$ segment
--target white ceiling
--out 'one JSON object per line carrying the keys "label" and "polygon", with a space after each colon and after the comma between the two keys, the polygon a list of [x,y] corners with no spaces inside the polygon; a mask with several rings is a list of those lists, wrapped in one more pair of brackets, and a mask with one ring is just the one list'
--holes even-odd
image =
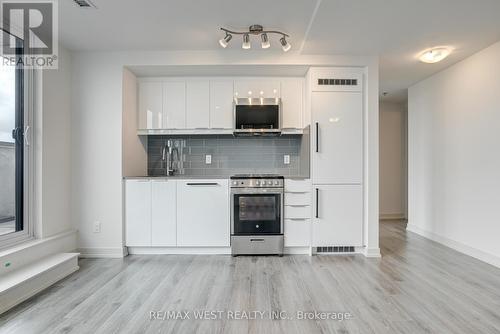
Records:
{"label": "white ceiling", "polygon": [[[303,54],[380,55],[380,91],[389,93],[384,100],[401,101],[406,99],[405,88],[500,40],[500,0],[321,0],[212,0],[208,1],[192,0],[150,0],[146,1],[128,0],[92,0],[99,9],[80,9],[70,0],[59,0],[60,35],[64,45],[73,50],[219,50],[224,53],[217,41],[223,34],[218,30],[220,26],[241,30],[254,23],[261,24],[266,28],[278,29],[290,34],[293,48]],[[415,56],[422,50],[436,45],[447,45],[456,49],[451,56],[441,63],[432,65],[419,63]],[[281,53],[277,40],[272,38],[273,49],[259,50],[256,46],[251,52]],[[238,49],[242,46],[236,36],[228,48]]]}

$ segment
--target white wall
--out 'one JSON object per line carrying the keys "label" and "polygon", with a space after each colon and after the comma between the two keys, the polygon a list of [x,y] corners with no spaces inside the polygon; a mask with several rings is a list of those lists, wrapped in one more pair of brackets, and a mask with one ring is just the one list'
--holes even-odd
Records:
{"label": "white wall", "polygon": [[[135,65],[209,65],[250,64],[273,65],[284,64],[330,66],[354,66],[367,67],[368,97],[367,135],[366,165],[371,167],[366,169],[365,178],[369,201],[365,201],[366,218],[365,237],[368,246],[374,255],[378,255],[378,59],[374,57],[320,56],[303,56],[291,53],[270,54],[258,52],[247,52],[224,50],[215,52],[93,52],[77,53],[73,54],[72,143],[72,217],[79,231],[79,247],[82,254],[100,256],[121,256],[123,251],[122,161],[122,89],[123,67]],[[92,225],[94,221],[101,221],[101,233],[92,233]]]}
{"label": "white wall", "polygon": [[500,266],[500,118],[500,42],[455,65],[409,88],[409,230],[417,232],[495,265]]}
{"label": "white wall", "polygon": [[64,47],[60,46],[59,51],[59,68],[55,70],[45,70],[42,74],[42,97],[41,124],[38,125],[41,130],[41,176],[41,195],[40,212],[41,222],[40,237],[45,238],[68,230],[73,229],[70,213],[70,205],[71,189],[70,184],[71,162],[70,156],[71,146],[71,60],[71,55]]}
{"label": "white wall", "polygon": [[406,218],[406,131],[406,107],[403,103],[381,102],[379,107],[380,113],[379,125],[380,129],[380,198],[380,215],[381,219],[399,219]]}

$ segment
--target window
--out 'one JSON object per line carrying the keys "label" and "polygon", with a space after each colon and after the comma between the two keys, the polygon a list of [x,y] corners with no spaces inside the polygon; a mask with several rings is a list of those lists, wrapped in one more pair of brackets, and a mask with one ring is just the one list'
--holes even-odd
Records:
{"label": "window", "polygon": [[[20,66],[11,66],[3,61],[4,57],[0,54],[0,184],[0,248],[25,240],[33,235],[33,230],[30,224],[29,213],[31,193],[28,191],[31,180],[30,164],[32,160],[30,140],[32,136],[31,132],[31,104],[26,102],[30,96],[28,88],[30,87],[30,71],[25,70]],[[21,53],[23,49],[23,43],[21,39],[7,34],[2,31],[4,38],[7,36],[15,40],[17,52]]]}

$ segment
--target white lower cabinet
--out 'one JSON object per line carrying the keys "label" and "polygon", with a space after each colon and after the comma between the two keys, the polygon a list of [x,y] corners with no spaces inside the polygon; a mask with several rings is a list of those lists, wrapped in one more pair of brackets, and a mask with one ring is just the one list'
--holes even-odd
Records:
{"label": "white lower cabinet", "polygon": [[312,246],[362,246],[363,226],[363,208],[362,185],[313,185],[314,198],[313,213],[312,236]]}
{"label": "white lower cabinet", "polygon": [[151,181],[151,246],[164,247],[169,247],[176,246],[176,208],[177,204],[176,193],[176,182],[172,180],[160,179]]}
{"label": "white lower cabinet", "polygon": [[284,219],[285,226],[284,227],[285,231],[285,235],[284,242],[285,247],[306,247],[310,246],[311,223],[309,219]]}
{"label": "white lower cabinet", "polygon": [[129,246],[151,246],[151,182],[147,179],[139,179],[137,180],[127,180],[126,183],[125,205],[126,245]]}
{"label": "white lower cabinet", "polygon": [[284,243],[285,247],[309,247],[311,244],[311,182],[308,178],[303,180],[285,179],[284,210]]}
{"label": "white lower cabinet", "polygon": [[230,242],[229,193],[228,180],[218,180],[208,179],[206,180],[191,180],[177,181],[177,246],[186,247],[230,247]]}

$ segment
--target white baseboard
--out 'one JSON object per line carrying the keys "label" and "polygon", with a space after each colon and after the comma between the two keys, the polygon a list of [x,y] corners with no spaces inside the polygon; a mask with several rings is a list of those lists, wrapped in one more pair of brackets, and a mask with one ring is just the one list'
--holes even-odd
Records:
{"label": "white baseboard", "polygon": [[405,215],[402,213],[380,213],[379,218],[381,220],[401,220],[406,219]]}
{"label": "white baseboard", "polygon": [[78,248],[76,252],[80,253],[80,258],[122,258],[128,255],[127,248],[125,247],[115,248]]}
{"label": "white baseboard", "polygon": [[363,250],[363,253],[365,257],[370,258],[379,258],[381,257],[380,248],[366,248],[366,246]]}
{"label": "white baseboard", "polygon": [[457,251],[492,265],[500,268],[500,257],[494,255],[480,250],[457,241],[447,238],[426,230],[420,228],[414,225],[408,224],[406,229],[411,232],[412,232],[436,242],[444,245]]}
{"label": "white baseboard", "polygon": [[284,250],[284,254],[291,255],[310,255],[310,247],[308,246],[304,247],[285,247]]}
{"label": "white baseboard", "polygon": [[231,247],[128,247],[128,254],[162,254],[185,255],[211,255],[222,254],[224,255],[231,254]]}

